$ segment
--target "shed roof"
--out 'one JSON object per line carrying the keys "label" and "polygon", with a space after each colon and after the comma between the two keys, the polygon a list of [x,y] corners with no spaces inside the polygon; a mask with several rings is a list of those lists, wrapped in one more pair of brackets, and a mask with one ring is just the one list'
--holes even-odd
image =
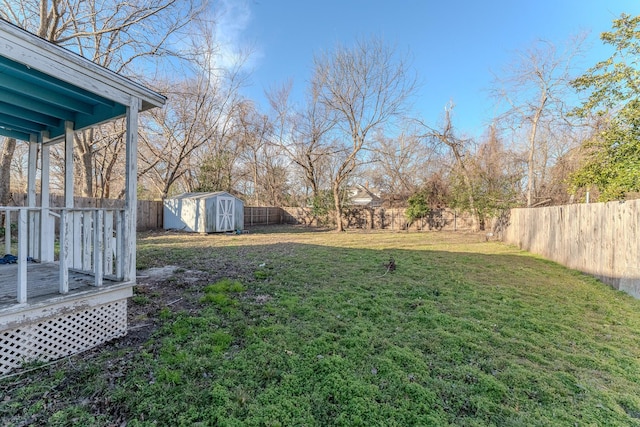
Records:
{"label": "shed roof", "polygon": [[48,138],[55,139],[65,134],[65,121],[74,122],[74,130],[81,130],[125,115],[127,106],[137,105],[141,111],[164,105],[166,98],[159,94],[59,46],[55,45],[0,18],[0,135],[23,140],[27,140],[44,132],[48,133]]}
{"label": "shed roof", "polygon": [[233,197],[239,199],[228,192],[220,191],[215,192],[189,192],[170,197],[167,197],[167,199],[173,199],[171,200],[180,199],[206,199],[215,197],[220,196],[224,196]]}

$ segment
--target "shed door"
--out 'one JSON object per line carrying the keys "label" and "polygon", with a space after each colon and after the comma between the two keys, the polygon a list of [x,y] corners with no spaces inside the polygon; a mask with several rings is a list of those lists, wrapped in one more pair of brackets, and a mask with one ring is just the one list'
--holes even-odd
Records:
{"label": "shed door", "polygon": [[218,196],[217,200],[217,207],[216,230],[220,232],[227,231],[231,231],[235,230],[234,217],[234,208],[235,204],[234,202],[234,198],[230,197]]}

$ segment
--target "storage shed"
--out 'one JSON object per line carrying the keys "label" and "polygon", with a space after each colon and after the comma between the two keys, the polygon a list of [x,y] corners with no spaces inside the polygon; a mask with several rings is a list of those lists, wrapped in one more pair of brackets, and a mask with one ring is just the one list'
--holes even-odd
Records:
{"label": "storage shed", "polygon": [[198,193],[186,193],[165,199],[164,204],[164,230],[172,229],[203,233],[224,232],[240,230],[244,229],[244,204],[242,200],[226,192],[200,192]]}

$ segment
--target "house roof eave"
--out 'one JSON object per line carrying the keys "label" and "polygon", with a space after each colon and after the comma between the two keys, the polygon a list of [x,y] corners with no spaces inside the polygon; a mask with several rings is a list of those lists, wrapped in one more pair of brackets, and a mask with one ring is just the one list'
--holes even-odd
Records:
{"label": "house roof eave", "polygon": [[30,68],[36,69],[58,79],[82,88],[88,91],[125,105],[132,95],[142,100],[143,107],[151,108],[164,106],[167,98],[160,94],[85,58],[65,48],[49,42],[7,21],[0,19],[0,37],[1,55]]}
{"label": "house roof eave", "polygon": [[136,108],[140,111],[163,106],[166,101],[165,97],[148,88],[92,62],[73,52],[49,42],[0,18],[0,96],[0,135],[27,140],[34,136],[45,135],[53,140],[64,134],[65,121],[73,122],[75,131],[101,124],[124,116],[128,107]]}

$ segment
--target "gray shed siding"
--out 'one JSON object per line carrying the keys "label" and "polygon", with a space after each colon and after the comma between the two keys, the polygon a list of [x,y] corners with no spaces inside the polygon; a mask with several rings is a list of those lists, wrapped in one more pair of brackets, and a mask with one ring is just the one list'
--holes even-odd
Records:
{"label": "gray shed siding", "polygon": [[231,231],[244,229],[244,204],[242,200],[226,192],[209,192],[205,193],[186,193],[173,197],[164,200],[164,229],[172,229],[192,232],[207,233]]}

